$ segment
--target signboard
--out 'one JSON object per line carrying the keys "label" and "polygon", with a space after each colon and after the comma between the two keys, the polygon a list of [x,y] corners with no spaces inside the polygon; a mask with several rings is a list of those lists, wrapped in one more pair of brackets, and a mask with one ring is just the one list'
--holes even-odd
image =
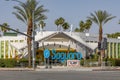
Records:
{"label": "signboard", "polygon": [[50,54],[50,51],[47,49],[45,49],[44,52],[44,58],[49,58]]}
{"label": "signboard", "polygon": [[80,60],[67,60],[67,66],[70,67],[79,67],[80,65]]}
{"label": "signboard", "polygon": [[74,60],[76,58],[78,60],[80,60],[82,58],[82,54],[79,52],[72,52],[68,53],[60,52],[55,52],[57,51],[53,49],[52,52],[53,56],[52,54],[52,59],[58,59],[64,61],[65,60],[69,60],[67,59],[72,60]]}
{"label": "signboard", "polygon": [[52,54],[50,56],[50,50],[46,49],[44,51],[44,58],[49,58],[51,56],[51,59],[54,60],[58,60],[62,62],[63,62],[67,60],[72,60],[76,59],[77,60],[81,60],[82,57],[82,53],[78,52],[72,52],[68,53],[62,52],[55,52],[57,51],[53,49],[52,52]]}

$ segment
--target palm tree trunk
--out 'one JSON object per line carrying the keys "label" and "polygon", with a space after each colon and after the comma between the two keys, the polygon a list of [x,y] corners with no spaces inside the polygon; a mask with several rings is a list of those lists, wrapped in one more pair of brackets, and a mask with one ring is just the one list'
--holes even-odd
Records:
{"label": "palm tree trunk", "polygon": [[103,41],[102,40],[102,36],[103,32],[102,30],[102,26],[100,24],[99,33],[99,42]]}
{"label": "palm tree trunk", "polygon": [[[31,46],[31,41],[32,39],[28,37],[27,39],[28,51],[28,67],[31,67],[31,61],[32,55],[31,57],[32,53]],[[28,29],[27,27],[28,31],[27,29],[27,34],[31,36],[32,34],[32,18],[30,18],[28,22]]]}
{"label": "palm tree trunk", "polygon": [[[103,32],[102,30],[102,26],[100,24],[99,31],[99,42],[103,41],[102,40],[102,36]],[[102,64],[102,53],[103,55],[102,50],[98,50],[100,51],[99,61],[98,59],[99,63],[100,67]]]}
{"label": "palm tree trunk", "polygon": [[32,55],[31,46],[31,39],[29,38],[27,38],[28,51],[28,66],[30,69],[31,65],[31,53]]}

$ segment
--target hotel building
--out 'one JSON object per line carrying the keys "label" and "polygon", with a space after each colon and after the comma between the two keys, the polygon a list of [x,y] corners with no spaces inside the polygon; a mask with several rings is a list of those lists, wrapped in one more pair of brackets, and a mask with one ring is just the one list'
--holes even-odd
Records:
{"label": "hotel building", "polygon": [[[37,41],[39,44],[39,48],[36,52],[42,55],[43,55],[43,51],[44,49],[48,49],[50,50],[55,49],[56,51],[63,52],[67,52],[68,50],[72,52],[81,52],[83,57],[83,58],[88,57],[92,54],[96,54],[97,53],[98,39],[98,34],[85,33],[75,32],[66,32],[50,31],[44,31],[40,32],[36,32],[35,41]],[[0,59],[15,58],[21,58],[28,57],[27,44],[27,37],[23,35],[18,35],[15,33],[6,33],[5,35],[0,37]],[[107,39],[107,50],[105,50],[105,57],[118,59],[119,57],[120,59],[120,39],[119,39],[107,38],[106,34],[105,36],[104,34],[103,37],[106,37]]]}

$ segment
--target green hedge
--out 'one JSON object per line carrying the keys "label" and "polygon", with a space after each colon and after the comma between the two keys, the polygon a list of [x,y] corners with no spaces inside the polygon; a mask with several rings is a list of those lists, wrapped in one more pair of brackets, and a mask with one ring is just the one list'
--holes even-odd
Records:
{"label": "green hedge", "polygon": [[[0,67],[28,67],[28,59],[22,59],[18,60],[14,59],[0,59]],[[39,64],[39,62],[37,59],[35,63],[37,64],[35,65]],[[32,61],[31,62],[32,64]]]}
{"label": "green hedge", "polygon": [[[28,59],[22,59],[18,60],[14,59],[0,59],[0,67],[28,67]],[[107,66],[120,66],[120,59],[103,59],[103,61],[111,62],[109,63],[111,64]],[[91,59],[83,60],[84,59],[80,60],[80,64],[83,66],[85,66],[84,63],[88,64],[88,67],[90,62],[95,62],[99,60],[95,59]],[[35,64],[36,62],[36,65],[39,64],[39,60],[36,60]],[[31,60],[31,62],[32,62],[32,61]],[[86,66],[87,66],[87,65],[86,64]]]}
{"label": "green hedge", "polygon": [[28,60],[26,59],[22,59],[18,60],[14,59],[0,59],[0,67],[27,67],[28,65]]}
{"label": "green hedge", "polygon": [[111,62],[111,66],[120,66],[120,59],[109,59],[107,60]]}
{"label": "green hedge", "polygon": [[81,66],[85,66],[89,67],[91,62],[97,62],[99,60],[95,59],[89,59],[83,60],[84,59],[80,60],[80,64]]}
{"label": "green hedge", "polygon": [[[109,66],[120,66],[120,59],[110,59],[104,58],[103,61],[107,63],[104,65]],[[97,62],[99,60],[95,59],[89,59],[85,60],[80,60],[80,64],[83,66],[87,65],[88,67],[89,65],[89,63],[92,62]],[[85,64],[84,65],[84,63],[85,63]]]}
{"label": "green hedge", "polygon": [[15,66],[17,62],[15,59],[0,59],[0,67],[15,67]]}

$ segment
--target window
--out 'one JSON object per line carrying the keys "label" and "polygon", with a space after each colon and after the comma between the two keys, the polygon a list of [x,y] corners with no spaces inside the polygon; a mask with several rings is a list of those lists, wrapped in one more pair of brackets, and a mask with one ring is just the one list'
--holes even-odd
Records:
{"label": "window", "polygon": [[15,40],[15,42],[18,42],[18,40]]}
{"label": "window", "polygon": [[20,40],[20,42],[24,42],[24,40]]}

